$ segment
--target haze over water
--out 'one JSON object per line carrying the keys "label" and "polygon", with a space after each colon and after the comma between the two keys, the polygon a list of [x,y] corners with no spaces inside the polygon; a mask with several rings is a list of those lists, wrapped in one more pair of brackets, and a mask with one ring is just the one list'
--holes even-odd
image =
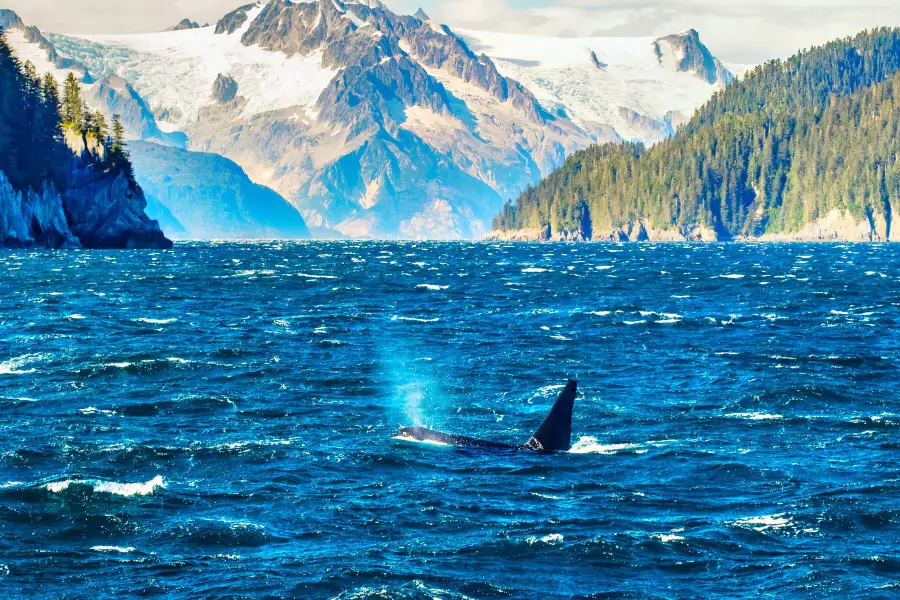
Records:
{"label": "haze over water", "polygon": [[[900,588],[900,510],[898,506],[900,249],[879,245],[525,245],[336,242],[178,245],[173,252],[1,252],[0,261],[0,558],[0,582],[5,596],[104,597],[501,598],[893,597]],[[400,426],[416,424],[511,443],[525,443],[540,423],[567,375],[580,378],[573,427],[577,444],[566,454],[497,454],[422,446],[390,439]]]}

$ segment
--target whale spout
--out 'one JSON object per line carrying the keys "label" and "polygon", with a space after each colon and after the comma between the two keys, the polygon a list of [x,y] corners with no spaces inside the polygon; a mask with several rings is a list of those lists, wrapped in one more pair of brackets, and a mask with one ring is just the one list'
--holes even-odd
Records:
{"label": "whale spout", "polygon": [[577,395],[577,382],[570,379],[566,386],[559,394],[556,401],[545,419],[537,431],[525,446],[527,449],[547,452],[568,451],[571,447],[571,439],[572,417],[575,399]]}

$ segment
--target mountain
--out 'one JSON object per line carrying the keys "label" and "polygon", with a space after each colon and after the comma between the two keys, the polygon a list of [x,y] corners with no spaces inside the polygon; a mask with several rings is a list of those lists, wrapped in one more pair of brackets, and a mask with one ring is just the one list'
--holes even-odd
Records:
{"label": "mountain", "polygon": [[189,18],[185,18],[175,25],[165,30],[166,31],[180,31],[184,30],[197,29],[201,27],[199,23],[192,21]]}
{"label": "mountain", "polygon": [[171,244],[144,211],[146,200],[131,174],[131,166],[118,138],[113,142],[101,142],[97,130],[76,131],[69,127],[62,128],[58,90],[52,78],[40,78],[33,64],[21,64],[4,38],[0,35],[0,247],[171,248]]}
{"label": "mountain", "polygon": [[486,53],[496,64],[500,73],[523,83],[548,110],[567,117],[601,141],[638,141],[648,144],[656,143],[674,134],[677,127],[688,119],[696,108],[708,100],[713,92],[732,82],[735,77],[701,42],[696,30],[660,38],[563,38],[466,30],[458,30],[459,34],[474,51]]}
{"label": "mountain", "polygon": [[130,142],[129,147],[138,182],[152,202],[148,209],[148,215],[159,220],[166,234],[177,239],[259,239],[263,238],[296,239],[309,238],[309,232],[300,214],[283,198],[268,188],[252,183],[240,167],[222,156],[169,148],[149,142]]}
{"label": "mountain", "polygon": [[[48,36],[59,53],[85,63],[96,77],[120,76],[146,101],[163,132],[184,132],[188,149],[219,154],[237,163],[253,181],[274,189],[299,209],[315,234],[330,236],[428,238],[478,237],[487,232],[490,219],[503,202],[561,165],[566,156],[593,143],[621,139],[653,142],[671,134],[679,123],[726,81],[727,74],[701,45],[637,40],[618,60],[599,43],[592,63],[588,51],[581,58],[598,73],[565,81],[566,98],[548,103],[539,72],[519,78],[509,65],[471,41],[472,32],[458,33],[429,19],[423,11],[413,16],[397,15],[375,0],[360,2],[276,0],[239,7],[210,27],[140,35]],[[635,76],[629,57],[651,66],[658,83],[649,85]],[[590,98],[589,87],[596,86],[601,99]],[[608,64],[605,73],[596,64]]]}
{"label": "mountain", "polygon": [[876,241],[900,240],[894,216],[900,207],[900,168],[897,137],[900,120],[900,29],[878,29],[803,52],[785,61],[771,61],[718,93],[673,137],[647,150],[639,144],[597,146],[572,155],[560,169],[507,206],[494,221],[495,237],[540,239],[655,240],[779,239]]}

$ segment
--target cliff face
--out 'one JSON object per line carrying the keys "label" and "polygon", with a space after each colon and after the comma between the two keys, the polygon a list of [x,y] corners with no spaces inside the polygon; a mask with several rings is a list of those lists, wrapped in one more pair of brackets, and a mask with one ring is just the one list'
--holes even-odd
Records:
{"label": "cliff face", "polygon": [[79,248],[81,243],[70,230],[63,208],[63,200],[52,185],[46,183],[40,191],[28,190],[21,192],[15,190],[4,173],[0,170],[0,247],[15,247]]}
{"label": "cliff face", "polygon": [[59,192],[53,184],[45,182],[40,190],[16,190],[10,183],[5,173],[0,170],[0,246],[24,248],[108,248],[112,249],[139,248],[167,249],[172,247],[172,242],[165,238],[156,221],[150,220],[144,212],[147,202],[140,188],[123,173],[108,173],[92,167],[90,158],[100,154],[102,146],[90,139],[67,131],[66,141],[75,156],[69,180],[64,190]]}

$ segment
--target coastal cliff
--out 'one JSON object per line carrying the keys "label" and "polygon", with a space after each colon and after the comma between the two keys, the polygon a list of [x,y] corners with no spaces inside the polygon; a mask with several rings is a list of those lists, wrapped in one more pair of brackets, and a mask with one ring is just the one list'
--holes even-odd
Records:
{"label": "coastal cliff", "polygon": [[81,102],[79,81],[70,73],[61,101],[58,84],[50,74],[40,78],[31,62],[21,65],[0,34],[0,157],[0,247],[75,248],[169,248],[173,245],[163,234],[158,225],[144,213],[147,202],[133,175],[121,125],[116,120],[112,132],[107,131],[105,121],[99,113],[89,113]]}
{"label": "coastal cliff", "polygon": [[0,247],[33,248],[146,248],[167,249],[173,244],[163,234],[156,221],[151,220],[145,213],[147,202],[141,189],[125,172],[110,171],[96,168],[95,160],[103,154],[102,145],[86,136],[67,131],[65,137],[67,146],[74,156],[62,190],[47,179],[37,188],[16,189],[4,172],[0,169]]}

